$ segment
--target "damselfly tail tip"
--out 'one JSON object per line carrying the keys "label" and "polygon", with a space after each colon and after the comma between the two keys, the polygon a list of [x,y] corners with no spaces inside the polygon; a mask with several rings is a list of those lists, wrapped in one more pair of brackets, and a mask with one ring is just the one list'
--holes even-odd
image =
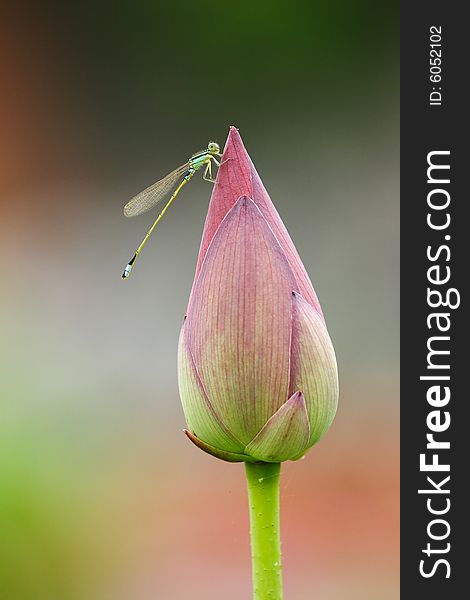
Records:
{"label": "damselfly tail tip", "polygon": [[132,269],[132,265],[128,264],[125,268],[122,274],[122,278],[125,279],[127,279],[128,278],[130,274]]}
{"label": "damselfly tail tip", "polygon": [[122,278],[126,280],[129,276],[133,267],[134,262],[137,256],[137,254],[134,254],[133,258],[131,259],[125,268],[122,274]]}

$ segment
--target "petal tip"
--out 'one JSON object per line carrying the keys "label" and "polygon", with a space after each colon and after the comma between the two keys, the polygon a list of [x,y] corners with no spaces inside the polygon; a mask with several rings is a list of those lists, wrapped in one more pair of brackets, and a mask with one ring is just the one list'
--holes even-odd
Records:
{"label": "petal tip", "polygon": [[298,390],[291,397],[288,401],[289,402],[296,405],[300,406],[305,405],[305,399],[302,391]]}
{"label": "petal tip", "polygon": [[304,397],[302,391],[297,391],[289,398],[267,422],[261,430],[245,448],[245,452],[258,459],[267,462],[282,462],[288,460],[295,460],[305,453],[310,435],[310,426]]}
{"label": "petal tip", "polygon": [[229,131],[226,142],[225,149],[225,153],[228,148],[232,147],[238,150],[242,150],[248,159],[248,156],[245,148],[238,128],[233,125],[229,127]]}

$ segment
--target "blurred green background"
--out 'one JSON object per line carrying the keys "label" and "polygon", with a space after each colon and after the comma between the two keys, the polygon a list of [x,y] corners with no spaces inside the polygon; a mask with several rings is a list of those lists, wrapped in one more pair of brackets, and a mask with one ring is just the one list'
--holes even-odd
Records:
{"label": "blurred green background", "polygon": [[196,450],[180,431],[185,426],[177,391],[175,348],[192,281],[211,186],[195,179],[176,202],[127,283],[119,274],[154,218],[152,214],[126,221],[121,208],[132,195],[182,162],[213,138],[223,144],[230,124],[238,126],[246,146],[305,263],[321,301],[338,356],[342,399],[334,427],[304,461],[283,466],[282,511],[285,594],[288,600],[398,599],[398,2],[293,1],[197,3],[123,0],[119,2],[15,4],[0,20],[1,295],[0,300],[0,599],[5,600],[150,600],[158,599],[237,600],[251,596],[247,503],[242,465],[224,464]]}

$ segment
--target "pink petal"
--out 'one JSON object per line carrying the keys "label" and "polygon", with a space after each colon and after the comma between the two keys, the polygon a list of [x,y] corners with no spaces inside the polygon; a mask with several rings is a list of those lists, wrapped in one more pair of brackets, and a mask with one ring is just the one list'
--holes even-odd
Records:
{"label": "pink petal", "polygon": [[304,397],[301,392],[295,392],[278,410],[267,422],[261,430],[245,449],[245,453],[265,462],[279,462],[299,458],[307,447],[310,435],[310,427]]}
{"label": "pink petal", "polygon": [[271,230],[255,204],[243,196],[232,208],[221,223],[209,247],[193,291],[184,332],[185,343],[192,355],[203,385],[216,413],[240,441],[248,443],[287,398],[290,368],[290,346],[294,281],[288,262]]}
{"label": "pink petal", "polygon": [[338,380],[336,359],[330,337],[323,321],[315,310],[297,293],[293,293],[293,319],[290,394],[295,390],[301,389],[304,395],[311,428],[309,447],[318,441],[330,426],[336,412],[338,400]]}
{"label": "pink petal", "polygon": [[235,127],[231,127],[228,136],[216,182],[212,194],[205,223],[196,272],[197,278],[210,243],[224,217],[235,204],[241,196],[247,196],[253,200],[268,223],[286,256],[297,283],[297,288],[302,295],[318,312],[323,317],[319,302],[308,275],[295,247],[254,166],[244,146],[238,131]]}

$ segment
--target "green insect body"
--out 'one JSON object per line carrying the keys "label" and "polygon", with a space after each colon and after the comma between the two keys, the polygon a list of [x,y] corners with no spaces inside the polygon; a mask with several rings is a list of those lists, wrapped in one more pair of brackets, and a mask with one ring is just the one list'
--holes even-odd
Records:
{"label": "green insect body", "polygon": [[179,180],[180,182],[156,219],[132,258],[125,268],[122,274],[123,279],[129,277],[135,261],[155,228],[184,185],[192,178],[195,172],[205,167],[203,178],[207,181],[214,183],[215,181],[212,176],[212,163],[221,166],[217,158],[221,158],[219,145],[214,142],[209,142],[207,149],[193,154],[187,162],[138,194],[128,202],[124,208],[124,214],[128,217],[136,216],[154,208],[169,194]]}

